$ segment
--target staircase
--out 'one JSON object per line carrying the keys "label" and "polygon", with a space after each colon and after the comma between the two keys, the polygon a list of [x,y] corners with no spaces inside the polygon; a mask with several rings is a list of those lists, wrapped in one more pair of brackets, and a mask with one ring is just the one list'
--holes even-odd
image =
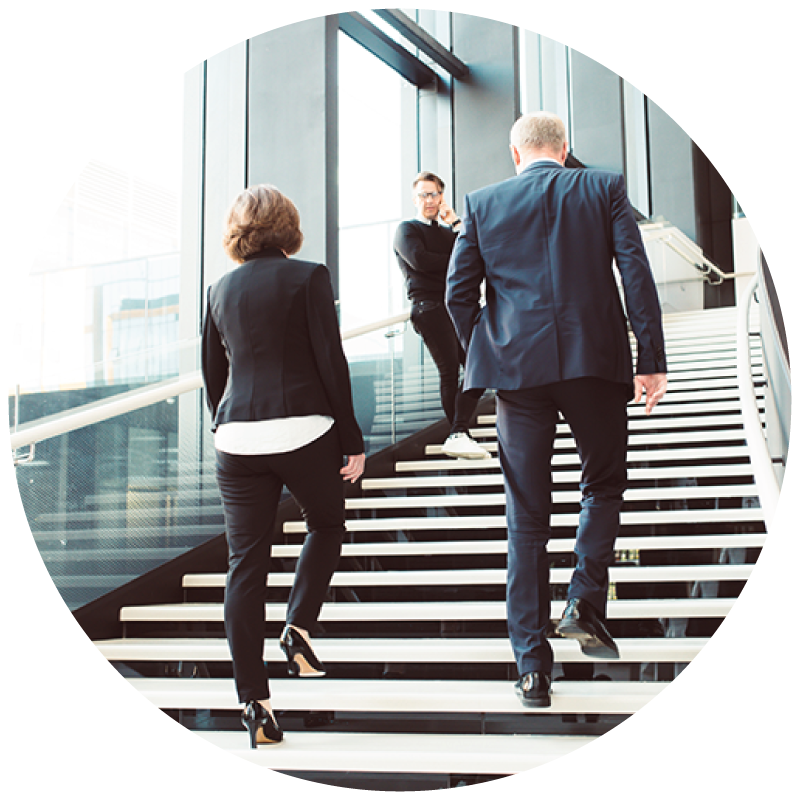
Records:
{"label": "staircase", "polygon": [[[666,397],[649,418],[641,405],[630,407],[629,479],[608,599],[609,627],[621,650],[618,663],[586,660],[575,642],[554,637],[555,665],[552,707],[532,710],[521,706],[512,688],[517,675],[506,633],[504,594],[506,543],[502,481],[496,456],[482,462],[444,459],[438,442],[428,445],[424,459],[396,463],[394,475],[362,480],[362,496],[348,500],[348,536],[313,646],[330,670],[321,680],[290,679],[277,640],[304,530],[302,521],[286,522],[281,543],[274,545],[264,656],[270,668],[273,703],[287,738],[279,745],[251,750],[240,721],[222,620],[224,573],[184,575],[182,604],[123,607],[124,638],[95,642],[102,653],[144,696],[199,736],[258,765],[323,783],[378,790],[446,788],[476,783],[527,770],[575,750],[618,724],[663,690],[703,647],[735,601],[767,537],[743,433],[736,378],[735,308],[669,315],[664,319],[671,382]],[[552,555],[553,619],[560,617],[571,570],[580,493],[577,454],[567,426],[560,425],[556,444]],[[473,433],[494,454],[497,448],[494,415],[479,416]],[[751,335],[753,363],[763,413],[763,369],[758,335]]]}

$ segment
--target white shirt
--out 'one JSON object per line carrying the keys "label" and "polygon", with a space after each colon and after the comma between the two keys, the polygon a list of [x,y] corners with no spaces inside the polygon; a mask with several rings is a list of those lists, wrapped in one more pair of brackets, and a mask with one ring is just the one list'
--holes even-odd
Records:
{"label": "white shirt", "polygon": [[258,421],[230,422],[219,425],[214,435],[215,448],[226,453],[238,455],[259,455],[283,453],[299,449],[324,435],[333,425],[334,421],[332,417],[321,415],[311,415]]}

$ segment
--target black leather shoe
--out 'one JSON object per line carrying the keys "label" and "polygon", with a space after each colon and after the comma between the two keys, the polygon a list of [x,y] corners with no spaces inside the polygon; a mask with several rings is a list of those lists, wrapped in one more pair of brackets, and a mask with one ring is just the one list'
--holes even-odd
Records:
{"label": "black leather shoe", "polygon": [[590,657],[604,659],[619,659],[619,652],[616,644],[610,635],[600,617],[590,603],[581,598],[572,598],[567,604],[561,620],[556,628],[556,633],[564,637],[577,640],[583,653]]}
{"label": "black leather shoe", "polygon": [[547,707],[551,706],[550,687],[551,682],[550,677],[547,673],[540,671],[535,671],[524,674],[515,685],[515,690],[523,705],[527,707]]}

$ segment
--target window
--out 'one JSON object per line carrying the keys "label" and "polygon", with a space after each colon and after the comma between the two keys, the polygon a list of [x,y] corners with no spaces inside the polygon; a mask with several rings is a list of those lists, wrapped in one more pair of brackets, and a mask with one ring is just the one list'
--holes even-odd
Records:
{"label": "window", "polygon": [[61,204],[41,241],[28,277],[26,293],[19,304],[16,382],[24,393],[156,380],[176,373],[178,336],[177,299],[179,280],[179,220],[182,84],[178,83],[176,97],[155,98],[151,115],[101,145],[102,151],[94,154]]}
{"label": "window", "polygon": [[404,147],[415,149],[415,125],[408,126],[403,112],[414,109],[416,90],[395,72],[347,36],[339,32],[339,216],[340,237],[339,268],[340,317],[343,330],[385,318],[401,311],[406,305],[402,277],[395,259],[392,246],[395,229],[402,217],[404,192],[410,192],[403,154]]}

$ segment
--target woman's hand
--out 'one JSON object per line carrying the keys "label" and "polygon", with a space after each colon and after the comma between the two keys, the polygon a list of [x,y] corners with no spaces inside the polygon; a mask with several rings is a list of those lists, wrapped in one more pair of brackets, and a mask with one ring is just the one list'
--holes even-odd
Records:
{"label": "woman's hand", "polygon": [[352,484],[362,475],[365,465],[365,453],[357,455],[347,455],[347,464],[340,471],[344,480],[349,480]]}

